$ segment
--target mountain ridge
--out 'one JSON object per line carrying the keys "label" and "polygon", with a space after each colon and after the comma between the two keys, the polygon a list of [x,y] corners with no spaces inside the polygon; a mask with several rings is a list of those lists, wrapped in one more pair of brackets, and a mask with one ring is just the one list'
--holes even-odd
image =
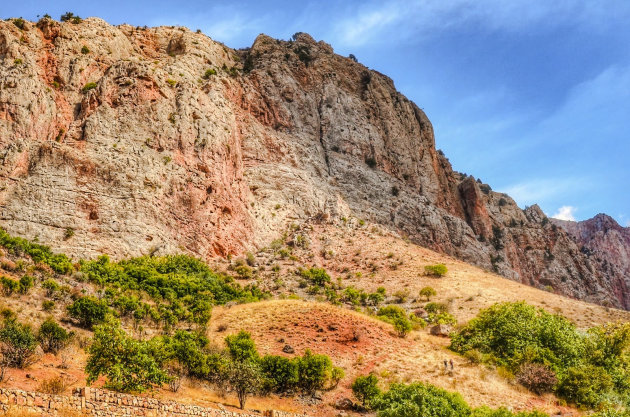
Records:
{"label": "mountain ridge", "polygon": [[267,245],[293,224],[309,221],[340,223],[352,218],[382,224],[415,242],[538,288],[550,287],[567,296],[629,309],[628,279],[582,250],[579,242],[535,205],[522,210],[507,194],[498,193],[474,178],[454,171],[443,152],[436,150],[432,124],[421,109],[397,91],[391,79],[333,51],[331,46],[300,32],[290,42],[259,35],[248,50],[232,50],[199,33],[176,27],[140,28],[127,25],[113,26],[93,17],[77,24],[44,19],[20,29],[10,22],[0,22],[0,56],[4,70],[0,78],[0,174],[6,185],[0,192],[0,225],[11,233],[42,241],[74,256],[93,257],[101,253],[123,256],[184,251],[208,259]]}

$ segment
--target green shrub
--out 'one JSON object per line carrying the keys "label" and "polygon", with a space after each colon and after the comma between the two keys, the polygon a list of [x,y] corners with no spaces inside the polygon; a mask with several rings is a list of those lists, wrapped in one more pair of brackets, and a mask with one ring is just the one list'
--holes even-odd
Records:
{"label": "green shrub", "polygon": [[216,75],[217,73],[218,72],[214,69],[210,69],[206,70],[203,76],[204,79],[208,79],[212,76]]}
{"label": "green shrub", "polygon": [[70,12],[66,12],[65,14],[61,15],[60,20],[63,22],[70,22],[74,24],[78,24],[82,22],[82,17],[81,19],[78,15],[74,15],[74,13]]}
{"label": "green shrub", "polygon": [[403,337],[404,338],[412,329],[412,325],[410,321],[407,317],[398,317],[393,320],[393,326],[395,330],[399,337]]}
{"label": "green shrub", "polygon": [[85,369],[88,376],[87,383],[91,384],[104,374],[107,379],[105,386],[110,389],[125,392],[142,392],[154,387],[158,387],[170,380],[165,370],[161,367],[159,347],[152,346],[150,342],[141,341],[128,337],[117,321],[111,321],[95,327],[93,340],[87,351],[89,355]]}
{"label": "green shrub", "polygon": [[431,385],[427,385],[420,383],[407,384],[392,384],[388,391],[377,397],[372,402],[373,409],[377,409],[379,417],[423,417],[427,416],[438,417],[468,417],[471,413],[471,409],[459,394],[446,391]]}
{"label": "green shrub", "polygon": [[544,363],[556,372],[563,368],[575,365],[583,359],[585,343],[582,337],[573,324],[561,316],[549,314],[543,310],[530,306],[523,302],[498,304],[481,311],[475,319],[471,320],[467,326],[453,335],[450,348],[462,354],[469,350],[476,349],[485,354],[493,354],[496,364],[508,367],[512,372],[516,372],[524,362]]}
{"label": "green shrub", "polygon": [[161,344],[166,357],[170,360],[176,360],[185,370],[188,375],[198,378],[212,379],[218,377],[225,365],[221,357],[208,355],[205,350],[209,343],[207,338],[202,334],[187,332],[179,329],[172,337],[163,337]]}
{"label": "green shrub", "polygon": [[382,303],[385,299],[385,295],[384,291],[380,293],[377,289],[377,292],[372,293],[368,294],[367,300],[368,304],[372,305],[373,306],[377,306]]}
{"label": "green shrub", "polygon": [[40,326],[37,336],[43,351],[47,353],[53,353],[55,354],[65,347],[70,340],[71,334],[57,324],[53,318],[47,318]]}
{"label": "green shrub", "polygon": [[224,339],[226,344],[231,358],[236,361],[258,361],[258,353],[254,342],[251,338],[251,335],[247,332],[241,330],[238,334],[228,336]]}
{"label": "green shrub", "polygon": [[437,314],[441,313],[448,312],[448,305],[444,303],[441,303],[431,302],[427,304],[426,304],[424,308],[429,314]]}
{"label": "green shrub", "polygon": [[34,362],[37,343],[37,339],[30,326],[18,322],[12,314],[7,314],[3,324],[0,330],[0,351],[2,354],[4,363],[9,367],[24,368]]}
{"label": "green shrub", "polygon": [[178,83],[176,80],[168,79],[166,81],[167,85],[168,83],[171,87],[175,87]]}
{"label": "green shrub", "polygon": [[557,393],[567,400],[574,403],[579,406],[594,408],[601,404],[604,399],[613,387],[613,381],[609,374],[599,367],[588,365],[568,368],[563,376],[557,388]]}
{"label": "green shrub", "polygon": [[425,286],[427,287],[423,287],[420,291],[419,294],[421,297],[425,297],[428,302],[430,299],[430,297],[435,296],[437,293],[435,289],[429,286]]}
{"label": "green shrub", "polygon": [[382,320],[393,324],[393,320],[400,317],[407,318],[407,312],[401,307],[393,305],[382,307],[377,311],[377,316]]}
{"label": "green shrub", "polygon": [[51,312],[53,309],[55,305],[55,302],[50,300],[44,300],[42,303],[42,309],[46,312]]}
{"label": "green shrub", "polygon": [[[521,302],[498,304],[480,312],[466,327],[452,335],[450,348],[460,353],[476,351],[486,359],[514,374],[521,383],[536,392],[550,391],[556,376],[559,381],[554,388],[559,397],[583,407],[597,407],[605,401],[622,404],[630,403],[630,382],[627,365],[630,343],[630,323],[609,324],[591,329],[586,333],[578,331],[572,323],[560,316],[554,315]],[[535,371],[527,374],[522,370],[530,367]]]}
{"label": "green shrub", "polygon": [[536,410],[532,411],[523,411],[514,413],[503,407],[496,409],[491,409],[486,406],[482,406],[472,411],[471,417],[549,417],[548,415],[542,412]]}
{"label": "green shrub", "polygon": [[82,89],[82,93],[83,91],[84,93],[96,88],[97,86],[98,85],[94,82],[89,82],[85,84]]}
{"label": "green shrub", "polygon": [[341,379],[343,379],[345,375],[345,371],[342,368],[333,366],[331,371],[330,382],[330,387],[327,389],[333,389],[337,387]]}
{"label": "green shrub", "polygon": [[298,386],[304,393],[313,395],[315,391],[323,389],[328,381],[331,377],[332,369],[332,363],[329,357],[325,355],[313,354],[308,348],[298,362]]}
{"label": "green shrub", "polygon": [[204,324],[209,317],[213,305],[220,304],[235,300],[244,302],[255,301],[269,296],[254,286],[242,287],[235,283],[232,277],[222,274],[218,274],[209,269],[207,265],[198,259],[183,255],[155,257],[148,256],[124,260],[113,264],[106,255],[92,261],[82,261],[80,269],[88,281],[107,287],[117,288],[121,291],[144,291],[155,301],[162,320],[170,326],[181,320]]}
{"label": "green shrub", "polygon": [[240,279],[251,279],[253,275],[253,271],[252,270],[249,266],[245,265],[241,265],[234,268],[235,271]]}
{"label": "green shrub", "polygon": [[24,19],[20,17],[21,18],[16,18],[12,20],[13,24],[21,30],[23,30],[25,26],[25,21]]}
{"label": "green shrub", "polygon": [[354,305],[358,305],[366,303],[368,299],[368,294],[363,291],[352,286],[348,286],[350,287],[345,288],[343,292],[343,298],[345,302],[348,302]]}
{"label": "green shrub", "polygon": [[1,276],[3,277],[0,277],[0,284],[2,287],[2,292],[5,296],[9,296],[11,295],[19,289],[20,285],[19,281],[9,278],[5,276]]}
{"label": "green shrub", "polygon": [[24,275],[20,278],[18,290],[21,294],[27,294],[30,289],[34,286],[34,278],[28,275]]}
{"label": "green shrub", "polygon": [[73,266],[71,260],[65,255],[52,253],[49,247],[29,242],[28,240],[17,237],[12,237],[0,228],[0,245],[4,246],[8,251],[20,257],[25,254],[30,256],[34,263],[40,262],[50,266],[53,271],[60,274],[67,274],[73,270]]}
{"label": "green shrub", "polygon": [[61,287],[55,280],[51,279],[46,279],[42,284],[42,289],[43,287],[46,291],[46,296],[48,297],[52,297],[56,292],[60,291]]}
{"label": "green shrub", "polygon": [[361,404],[365,407],[370,407],[371,402],[381,393],[378,387],[378,378],[373,374],[365,376],[360,376],[356,378],[352,385],[352,391],[354,395]]}
{"label": "green shrub", "polygon": [[87,54],[90,53],[90,49],[87,46],[83,45],[81,49],[81,53],[83,54]]}
{"label": "green shrub", "polygon": [[103,322],[109,312],[107,305],[103,300],[99,300],[92,296],[86,296],[78,299],[68,306],[67,310],[70,316],[78,321],[80,326],[90,329],[95,325]]}
{"label": "green shrub", "polygon": [[284,393],[293,389],[299,383],[298,365],[299,359],[289,359],[281,356],[267,355],[261,358],[260,363],[261,370],[265,378],[269,390],[278,393]]}
{"label": "green shrub", "polygon": [[322,268],[312,268],[308,269],[300,268],[298,270],[298,275],[306,279],[311,282],[311,283],[322,287],[331,282],[331,278],[326,271]]}
{"label": "green shrub", "polygon": [[409,290],[405,289],[401,290],[399,290],[394,293],[393,295],[398,303],[405,303],[407,300],[409,296]]}
{"label": "green shrub", "polygon": [[425,275],[437,277],[441,277],[445,275],[448,271],[447,267],[443,264],[437,264],[433,265],[429,265],[425,266],[424,271],[425,269]]}

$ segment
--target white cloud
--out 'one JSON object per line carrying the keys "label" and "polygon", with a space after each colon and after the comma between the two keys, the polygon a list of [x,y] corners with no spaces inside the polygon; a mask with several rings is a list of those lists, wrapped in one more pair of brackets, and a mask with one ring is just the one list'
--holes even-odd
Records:
{"label": "white cloud", "polygon": [[561,220],[565,220],[574,221],[576,220],[574,216],[575,210],[576,212],[576,208],[572,206],[561,206],[556,213],[551,216],[553,218]]}

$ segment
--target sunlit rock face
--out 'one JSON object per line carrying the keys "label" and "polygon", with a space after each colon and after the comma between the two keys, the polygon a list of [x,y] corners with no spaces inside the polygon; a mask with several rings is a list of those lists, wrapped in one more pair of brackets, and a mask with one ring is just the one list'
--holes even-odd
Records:
{"label": "sunlit rock face", "polygon": [[[629,308],[625,281],[607,266],[582,250],[582,241],[547,219],[537,205],[522,211],[509,196],[491,191],[489,186],[453,170],[445,156],[435,148],[433,128],[423,111],[397,91],[391,79],[346,57],[335,55],[331,46],[300,33],[293,41],[280,41],[261,34],[249,50],[232,50],[200,33],[177,27],[141,28],[111,25],[92,17],[78,24],[42,20],[19,28],[10,21],[0,21],[0,225],[13,234],[37,240],[76,257],[93,257],[104,252],[116,257],[158,253],[189,252],[205,259],[262,247],[280,236],[290,224],[311,221],[338,222],[343,218],[363,219],[388,226],[416,243],[447,253],[515,280],[582,299]],[[628,276],[627,262],[618,268]]]}

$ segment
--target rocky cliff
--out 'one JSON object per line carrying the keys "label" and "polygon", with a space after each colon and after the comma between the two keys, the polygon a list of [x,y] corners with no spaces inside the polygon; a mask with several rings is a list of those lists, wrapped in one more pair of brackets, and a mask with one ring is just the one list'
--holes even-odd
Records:
{"label": "rocky cliff", "polygon": [[615,292],[615,297],[621,301],[622,306],[626,309],[630,309],[630,228],[620,226],[613,218],[604,214],[599,214],[591,219],[577,222],[552,219],[553,222],[565,229],[578,245],[582,253],[597,265],[597,269],[604,272],[610,281]]}
{"label": "rocky cliff", "polygon": [[488,185],[454,171],[445,156],[435,148],[432,125],[422,110],[397,91],[391,79],[346,57],[335,55],[331,46],[300,33],[289,42],[260,35],[248,50],[232,50],[199,33],[176,27],[145,28],[110,25],[94,17],[81,22],[61,23],[48,19],[16,25],[14,21],[0,21],[0,225],[12,233],[41,241],[74,256],[94,256],[102,252],[117,256],[186,250],[206,259],[261,246],[280,236],[289,224],[310,221],[336,222],[351,217],[387,225],[415,242],[496,271],[512,279],[574,297],[628,308],[627,291],[605,266],[580,250],[583,246],[561,228],[550,222],[536,205],[522,211],[509,196],[493,192]]}

